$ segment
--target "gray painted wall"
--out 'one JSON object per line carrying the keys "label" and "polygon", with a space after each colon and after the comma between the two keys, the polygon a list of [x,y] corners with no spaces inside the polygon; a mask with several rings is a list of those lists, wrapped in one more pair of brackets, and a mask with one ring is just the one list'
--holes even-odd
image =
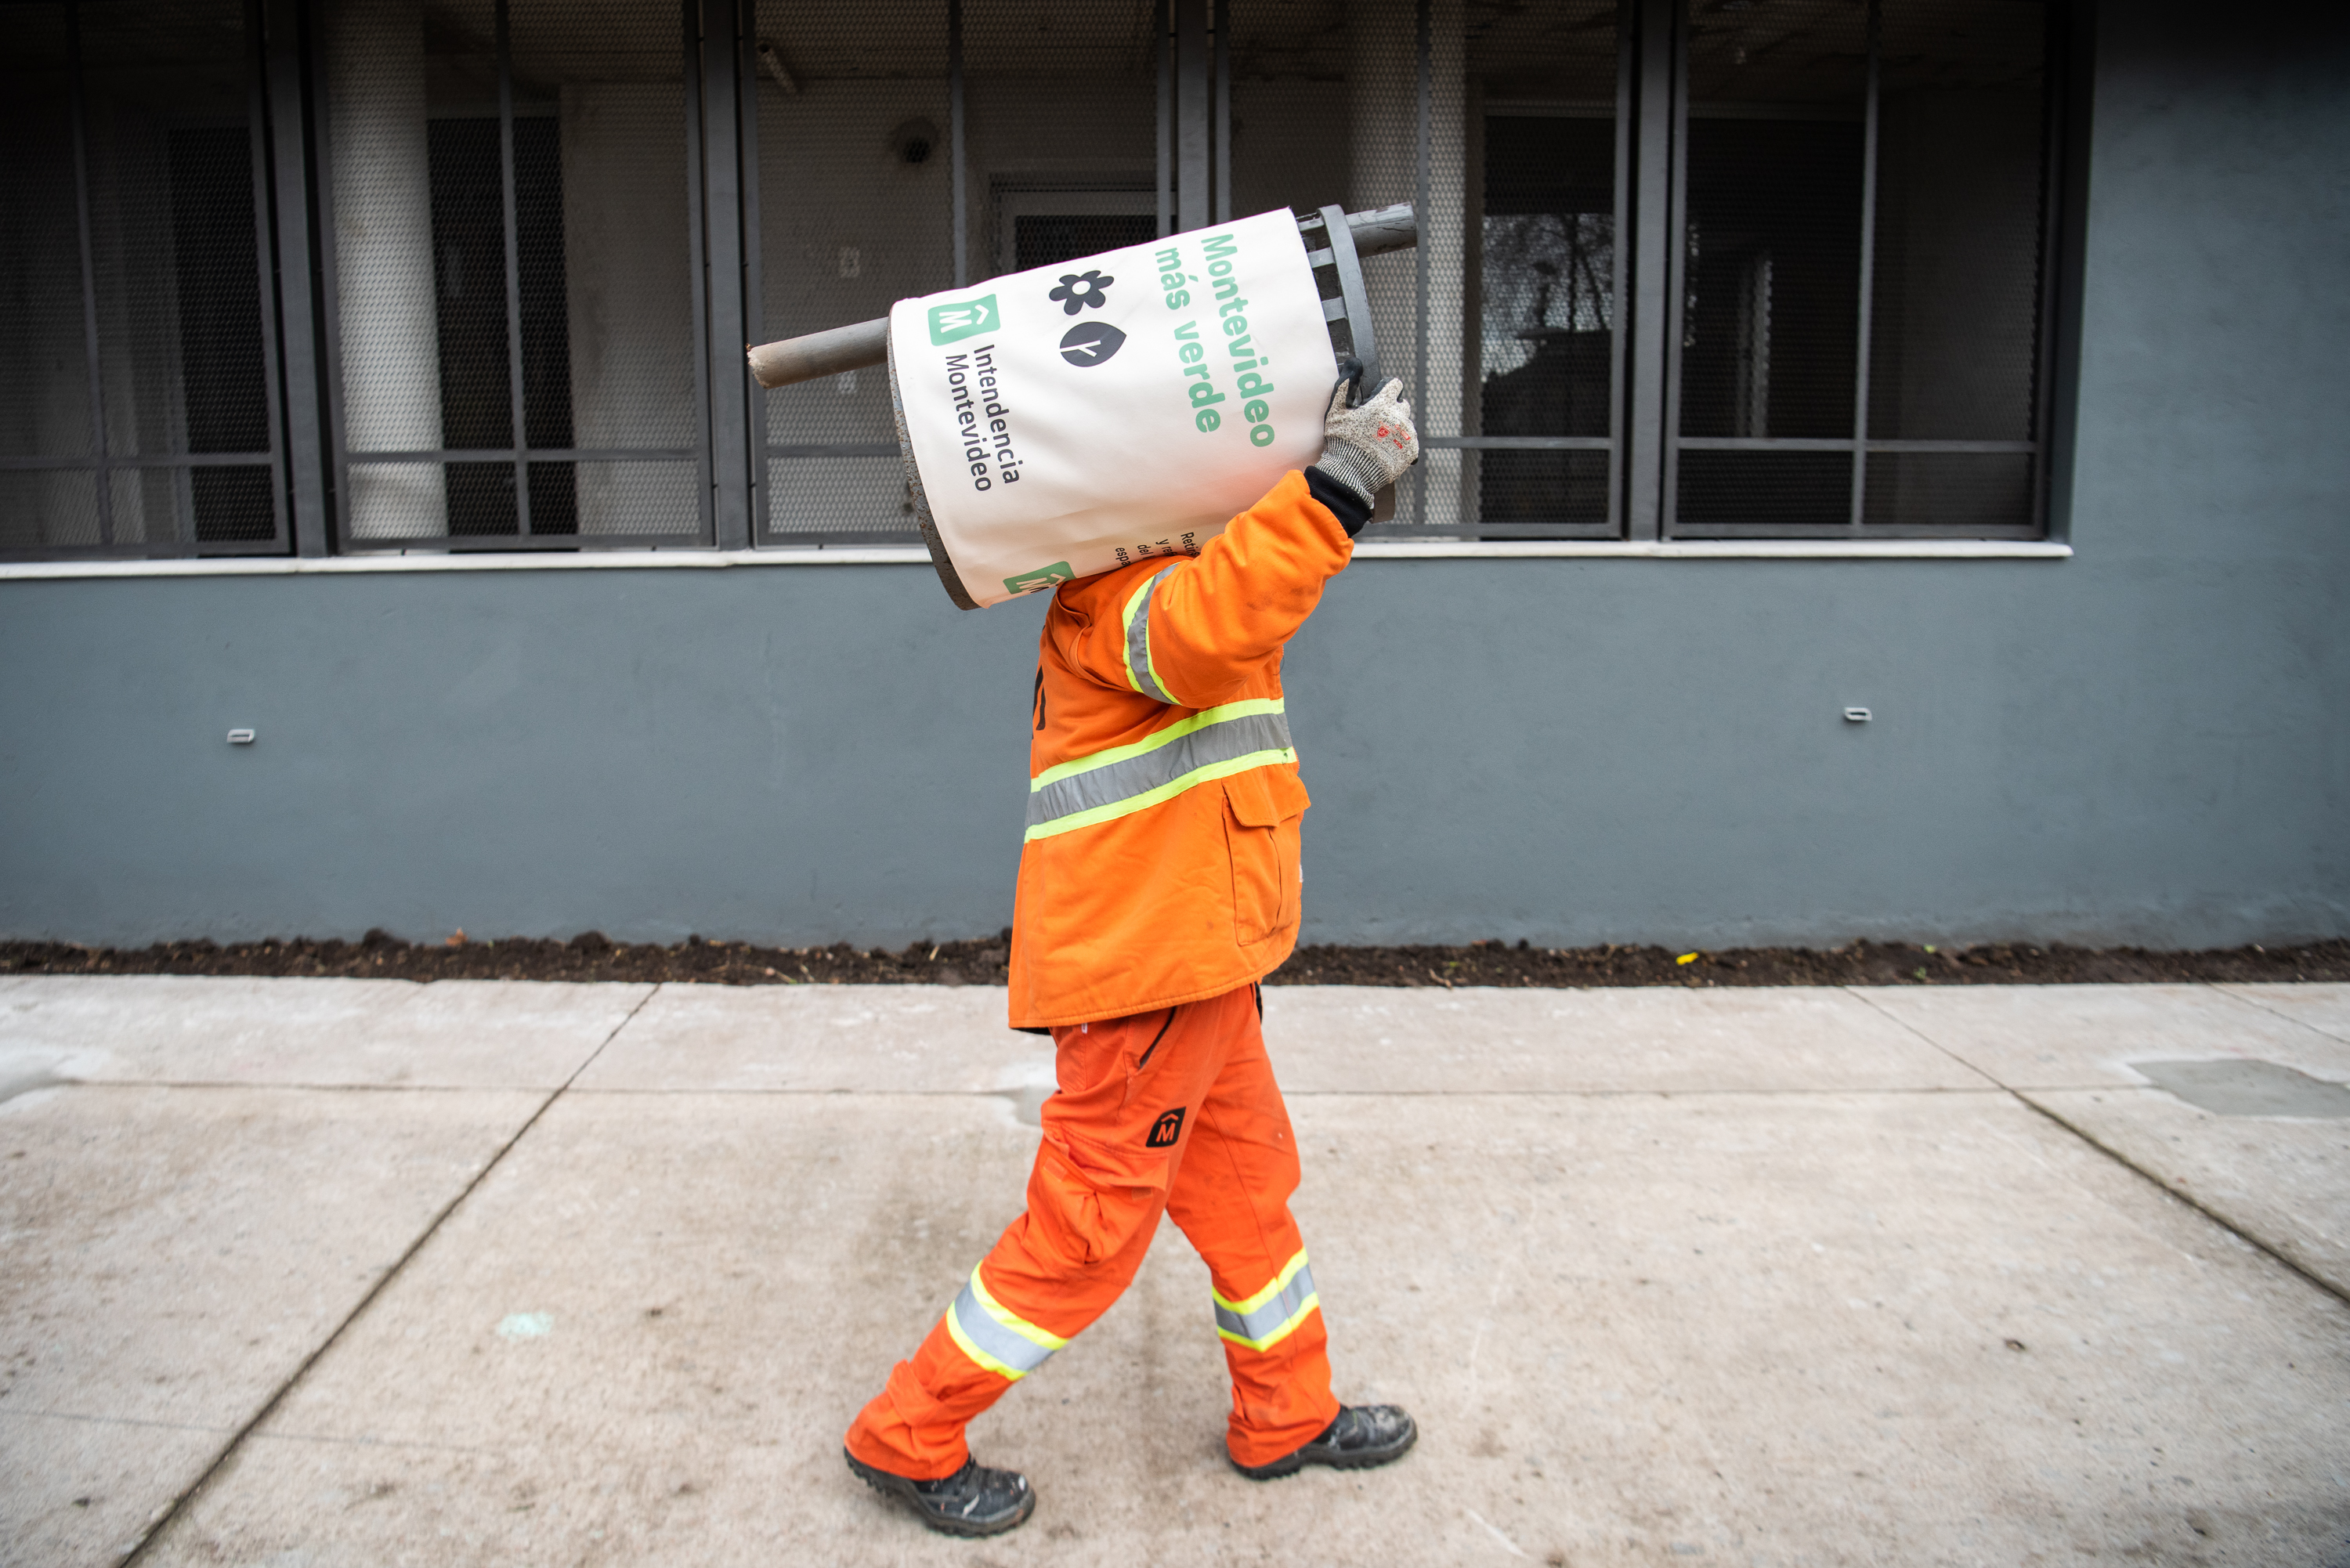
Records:
{"label": "gray painted wall", "polygon": [[[1289,662],[1292,718],[1318,806],[1306,819],[1309,939],[1835,942],[1857,935],[2210,944],[2350,933],[2350,61],[2341,39],[2231,10],[2232,49],[2198,9],[2108,6],[2101,28],[2068,562],[1364,562],[1336,582]],[[956,615],[926,568],[839,567],[0,583],[0,932],[121,943],[179,936],[568,933],[868,942],[987,932],[1010,918],[1036,606]],[[261,743],[232,751],[221,736],[243,723]]]}

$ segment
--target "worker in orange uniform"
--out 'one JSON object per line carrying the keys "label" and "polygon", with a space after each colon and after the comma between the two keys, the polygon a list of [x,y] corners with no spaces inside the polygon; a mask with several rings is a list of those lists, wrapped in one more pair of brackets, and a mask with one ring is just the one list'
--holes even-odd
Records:
{"label": "worker in orange uniform", "polygon": [[1312,468],[1290,472],[1191,559],[1152,558],[1059,587],[1045,623],[1034,704],[1030,793],[1010,959],[1011,1023],[1055,1037],[1058,1092],[1045,1100],[1025,1212],[1009,1226],[926,1339],[858,1415],[845,1440],[850,1469],[941,1532],[981,1537],[1016,1528],[1035,1502],[1024,1475],[978,1466],[965,1444],[966,1424],[1096,1319],[1128,1287],[1165,1211],[1207,1261],[1233,1392],[1226,1444],[1234,1468],[1262,1481],[1313,1465],[1366,1469],[1399,1459],[1417,1438],[1412,1418],[1394,1406],[1342,1407],[1333,1396],[1319,1300],[1289,1199],[1300,1177],[1295,1137],[1261,1035],[1261,981],[1293,951],[1300,919],[1300,817],[1308,805],[1284,716],[1281,652],[1350,555],[1376,494],[1418,459],[1409,408],[1395,380],[1353,409],[1342,381],[1328,409],[1324,453]]}

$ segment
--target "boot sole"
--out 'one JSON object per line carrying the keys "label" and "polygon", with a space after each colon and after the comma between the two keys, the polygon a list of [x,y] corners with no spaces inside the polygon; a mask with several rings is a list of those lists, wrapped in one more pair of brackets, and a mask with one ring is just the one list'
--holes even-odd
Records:
{"label": "boot sole", "polygon": [[1389,1448],[1357,1450],[1351,1453],[1335,1449],[1316,1451],[1313,1444],[1263,1466],[1248,1467],[1231,1460],[1233,1469],[1247,1479],[1259,1482],[1293,1476],[1312,1464],[1337,1469],[1364,1469],[1381,1467],[1400,1459],[1415,1446],[1418,1435],[1416,1422],[1399,1443]]}
{"label": "boot sole", "polygon": [[906,1501],[924,1526],[940,1533],[963,1538],[981,1538],[1003,1533],[1022,1525],[1033,1513],[1036,1497],[1033,1488],[1024,1493],[1021,1504],[1011,1515],[993,1520],[968,1521],[940,1514],[926,1507],[912,1480],[879,1470],[843,1451],[851,1470],[879,1494]]}

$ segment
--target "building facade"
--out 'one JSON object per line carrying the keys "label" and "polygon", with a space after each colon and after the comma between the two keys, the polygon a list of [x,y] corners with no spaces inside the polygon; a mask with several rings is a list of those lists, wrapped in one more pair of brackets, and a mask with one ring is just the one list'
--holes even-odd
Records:
{"label": "building facade", "polygon": [[827,10],[618,0],[39,0],[11,5],[0,193],[0,933],[97,941],[442,931],[901,942],[1001,926],[1017,854],[1035,606],[955,612],[926,566],[878,370],[764,393],[741,372],[742,344],[881,316],[893,301],[1272,209],[1415,203],[1421,244],[1366,265],[1383,369],[1409,383],[1430,450],[1289,656],[1292,719],[1310,788],[1308,940],[1836,941],[1857,936],[2205,943],[2334,936],[2350,928],[2350,523],[2343,244],[2350,238],[2350,29],[2300,8],[2022,4],[2020,0],[1391,0],[1082,5],[977,0]]}

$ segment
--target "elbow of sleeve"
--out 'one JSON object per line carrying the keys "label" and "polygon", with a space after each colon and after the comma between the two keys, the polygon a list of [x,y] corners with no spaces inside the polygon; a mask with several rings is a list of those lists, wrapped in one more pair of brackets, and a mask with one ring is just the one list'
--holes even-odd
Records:
{"label": "elbow of sleeve", "polygon": [[1168,693],[1179,705],[1197,709],[1214,707],[1244,696],[1263,662],[1262,659],[1235,659],[1228,653],[1170,649],[1159,675]]}

